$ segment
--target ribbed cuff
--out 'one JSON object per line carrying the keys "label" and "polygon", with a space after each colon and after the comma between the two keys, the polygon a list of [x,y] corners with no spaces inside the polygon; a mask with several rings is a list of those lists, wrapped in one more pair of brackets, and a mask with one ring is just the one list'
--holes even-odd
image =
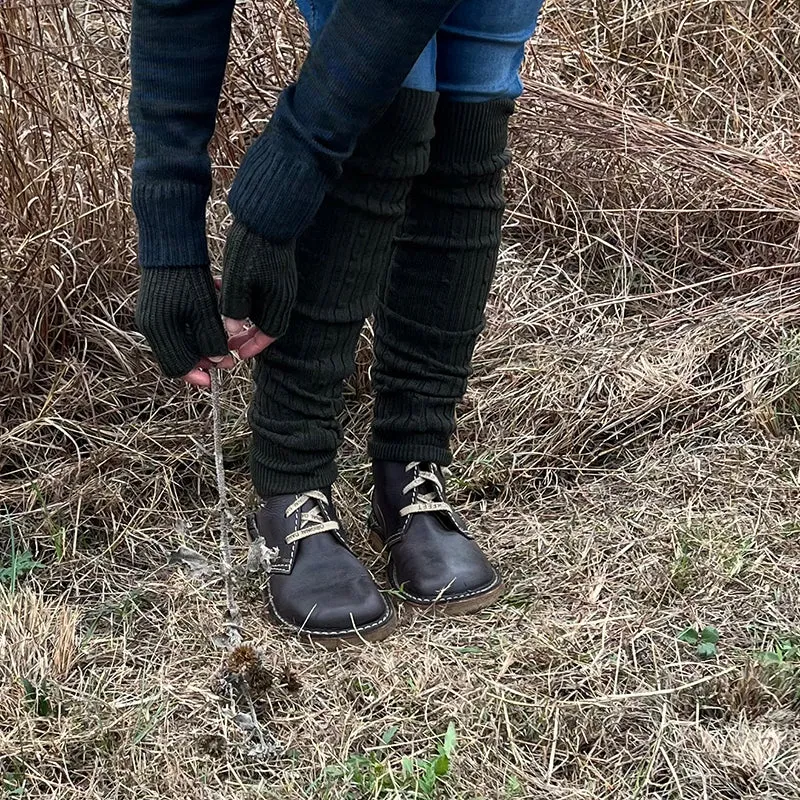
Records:
{"label": "ribbed cuff", "polygon": [[323,463],[309,463],[303,454],[294,454],[291,447],[276,446],[271,440],[259,437],[255,431],[251,447],[250,462],[251,478],[256,494],[262,498],[280,494],[299,493],[330,486],[337,478],[337,466],[334,460]]}
{"label": "ribbed cuff", "polygon": [[138,260],[142,267],[165,267],[207,264],[209,260],[205,222],[205,212],[209,188],[203,185],[179,182],[160,183],[140,182],[134,179],[131,198],[138,225]]}
{"label": "ribbed cuff", "polygon": [[263,332],[276,339],[285,333],[295,301],[297,288],[297,276],[294,255],[295,244],[293,240],[282,243],[272,243],[250,230],[236,219],[228,235],[224,258],[224,267],[220,309],[224,315],[236,319],[250,318]]}
{"label": "ribbed cuff", "polygon": [[506,149],[508,138],[508,122],[515,109],[514,101],[506,98],[479,103],[472,103],[453,101],[443,97],[438,104],[435,118],[436,136],[433,142],[431,156],[432,162],[444,161],[460,170],[471,164],[484,161],[489,155],[499,159],[499,166],[505,166],[510,159]]}
{"label": "ribbed cuff", "polygon": [[288,87],[283,93],[268,126],[250,146],[244,156],[228,195],[228,204],[235,218],[251,229],[273,242],[282,242],[296,238],[309,226],[324,198],[326,192],[340,173],[340,169],[333,174],[327,174],[303,139],[299,124],[294,120],[290,106],[290,100],[294,87]]}
{"label": "ribbed cuff", "polygon": [[418,434],[413,434],[401,441],[374,439],[369,443],[369,457],[374,461],[389,461],[409,463],[413,461],[430,462],[446,467],[452,463],[452,454],[447,443],[439,439]]}

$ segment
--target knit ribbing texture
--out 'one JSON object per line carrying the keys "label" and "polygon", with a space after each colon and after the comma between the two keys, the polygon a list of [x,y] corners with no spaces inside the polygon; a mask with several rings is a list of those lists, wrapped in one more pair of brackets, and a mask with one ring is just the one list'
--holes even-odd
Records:
{"label": "knit ribbing texture", "polygon": [[[249,228],[274,242],[285,243],[297,237],[308,225],[361,135],[387,108],[425,46],[459,0],[339,0],[301,69],[297,84],[284,90],[267,130],[255,140],[242,163],[228,199],[234,215]],[[228,50],[234,0],[171,0],[164,2],[133,0],[131,51],[132,88],[129,108],[136,139],[133,179],[134,206],[140,230],[139,261],[143,267],[177,266],[207,262],[205,207],[212,181],[207,146],[213,131]]]}
{"label": "knit ribbing texture", "polygon": [[505,99],[479,103],[462,103],[442,98],[437,109],[430,167],[425,175],[417,179],[409,196],[407,214],[397,240],[385,290],[376,317],[375,366],[373,370],[373,384],[376,395],[371,451],[372,458],[391,461],[432,461],[446,466],[451,461],[449,441],[455,426],[455,410],[466,389],[474,347],[484,322],[484,311],[497,262],[504,205],[502,174],[510,158],[507,149],[508,121],[515,103]]}
{"label": "knit ribbing texture", "polygon": [[136,323],[139,330],[145,335],[164,374],[169,377],[181,377],[195,367],[202,357],[223,356],[228,353],[227,340],[222,324],[217,303],[216,292],[208,265],[162,269],[143,269],[136,311]]}
{"label": "knit ribbing texture", "polygon": [[297,289],[297,275],[295,265],[294,242],[273,243],[249,229],[239,221],[235,221],[227,237],[225,249],[220,307],[222,314],[233,319],[249,319],[266,334],[276,338],[282,336],[286,330]]}
{"label": "knit ribbing texture", "polygon": [[234,0],[172,0],[168,3],[133,0],[131,31],[131,64],[132,84],[128,113],[136,136],[135,158],[132,173],[132,201],[139,227],[138,257],[142,267],[182,266],[208,263],[205,224],[205,208],[211,185],[211,172],[207,146],[213,132],[218,101],[227,59]]}
{"label": "knit ribbing texture", "polygon": [[254,487],[260,496],[305,490],[330,484],[336,476],[335,456],[343,435],[338,417],[343,408],[342,387],[344,379],[354,371],[354,354],[364,318],[374,311],[381,277],[388,267],[393,237],[405,213],[406,199],[414,177],[426,172],[437,95],[403,88],[381,119],[362,137],[352,157],[346,162],[343,174],[326,197],[310,228],[299,238],[295,252],[299,279],[297,297],[286,334],[258,357],[255,369],[255,391],[249,417],[253,433],[251,471]]}
{"label": "knit ribbing texture", "polygon": [[248,149],[227,198],[234,216],[272,241],[281,241],[296,237],[310,224],[327,190],[340,175],[343,163],[351,156],[359,136],[380,117],[391,102],[423,49],[455,6],[457,0],[338,0],[303,64],[297,84],[284,90],[267,129]]}

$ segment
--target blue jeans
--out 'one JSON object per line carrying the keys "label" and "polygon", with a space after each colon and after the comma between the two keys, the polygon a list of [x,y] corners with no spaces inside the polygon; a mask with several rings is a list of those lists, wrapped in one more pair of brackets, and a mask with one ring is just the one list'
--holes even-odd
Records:
{"label": "blue jeans", "polygon": [[[534,32],[542,0],[462,0],[442,26],[421,55],[404,83],[404,87],[428,91],[438,91],[453,100],[464,102],[479,102],[502,98],[516,98],[522,93],[519,71],[523,59],[525,44]],[[312,43],[321,30],[335,4],[335,0],[296,0],[309,28]]]}

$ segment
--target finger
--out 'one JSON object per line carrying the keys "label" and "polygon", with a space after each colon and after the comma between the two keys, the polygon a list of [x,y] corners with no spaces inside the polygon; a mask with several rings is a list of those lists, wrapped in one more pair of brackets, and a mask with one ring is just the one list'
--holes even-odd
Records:
{"label": "finger", "polygon": [[236,319],[225,316],[223,319],[226,331],[229,337],[234,336],[245,330],[247,323],[245,319]]}
{"label": "finger", "polygon": [[235,365],[235,361],[231,355],[224,356],[209,356],[208,361],[219,369],[231,369]]}
{"label": "finger", "polygon": [[230,337],[228,340],[228,346],[230,351],[237,351],[243,345],[254,337],[259,330],[254,326],[251,327],[234,336]]}
{"label": "finger", "polygon": [[190,372],[183,376],[183,381],[188,384],[204,388],[211,388],[211,379],[209,374],[200,368],[193,368]]}
{"label": "finger", "polygon": [[238,350],[239,356],[243,359],[248,359],[254,357],[265,349],[276,340],[257,329],[255,335],[241,346]]}
{"label": "finger", "polygon": [[202,358],[195,366],[200,369],[206,372],[213,368],[224,369],[232,369],[236,363],[232,355],[221,357],[211,356]]}

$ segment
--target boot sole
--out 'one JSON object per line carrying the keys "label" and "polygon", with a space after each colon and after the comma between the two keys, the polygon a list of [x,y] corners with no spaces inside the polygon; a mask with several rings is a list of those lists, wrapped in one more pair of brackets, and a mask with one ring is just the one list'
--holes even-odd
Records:
{"label": "boot sole", "polygon": [[[450,616],[466,615],[476,612],[493,604],[504,594],[505,588],[502,580],[487,590],[466,598],[449,600],[445,598],[422,601],[412,598],[405,594],[400,587],[395,586],[387,567],[387,576],[393,589],[402,595],[402,600],[423,612],[432,612]],[[371,528],[370,535],[370,543],[373,549],[379,554],[384,555],[386,551],[383,541],[377,530]]]}
{"label": "boot sole", "polygon": [[329,651],[344,647],[361,646],[382,641],[391,635],[397,626],[397,617],[393,607],[389,604],[390,615],[386,621],[380,625],[366,630],[355,629],[352,633],[342,634],[327,634],[305,631],[288,624],[279,618],[274,612],[268,599],[267,604],[268,614],[272,623],[280,629],[295,636],[305,643],[318,645]]}

